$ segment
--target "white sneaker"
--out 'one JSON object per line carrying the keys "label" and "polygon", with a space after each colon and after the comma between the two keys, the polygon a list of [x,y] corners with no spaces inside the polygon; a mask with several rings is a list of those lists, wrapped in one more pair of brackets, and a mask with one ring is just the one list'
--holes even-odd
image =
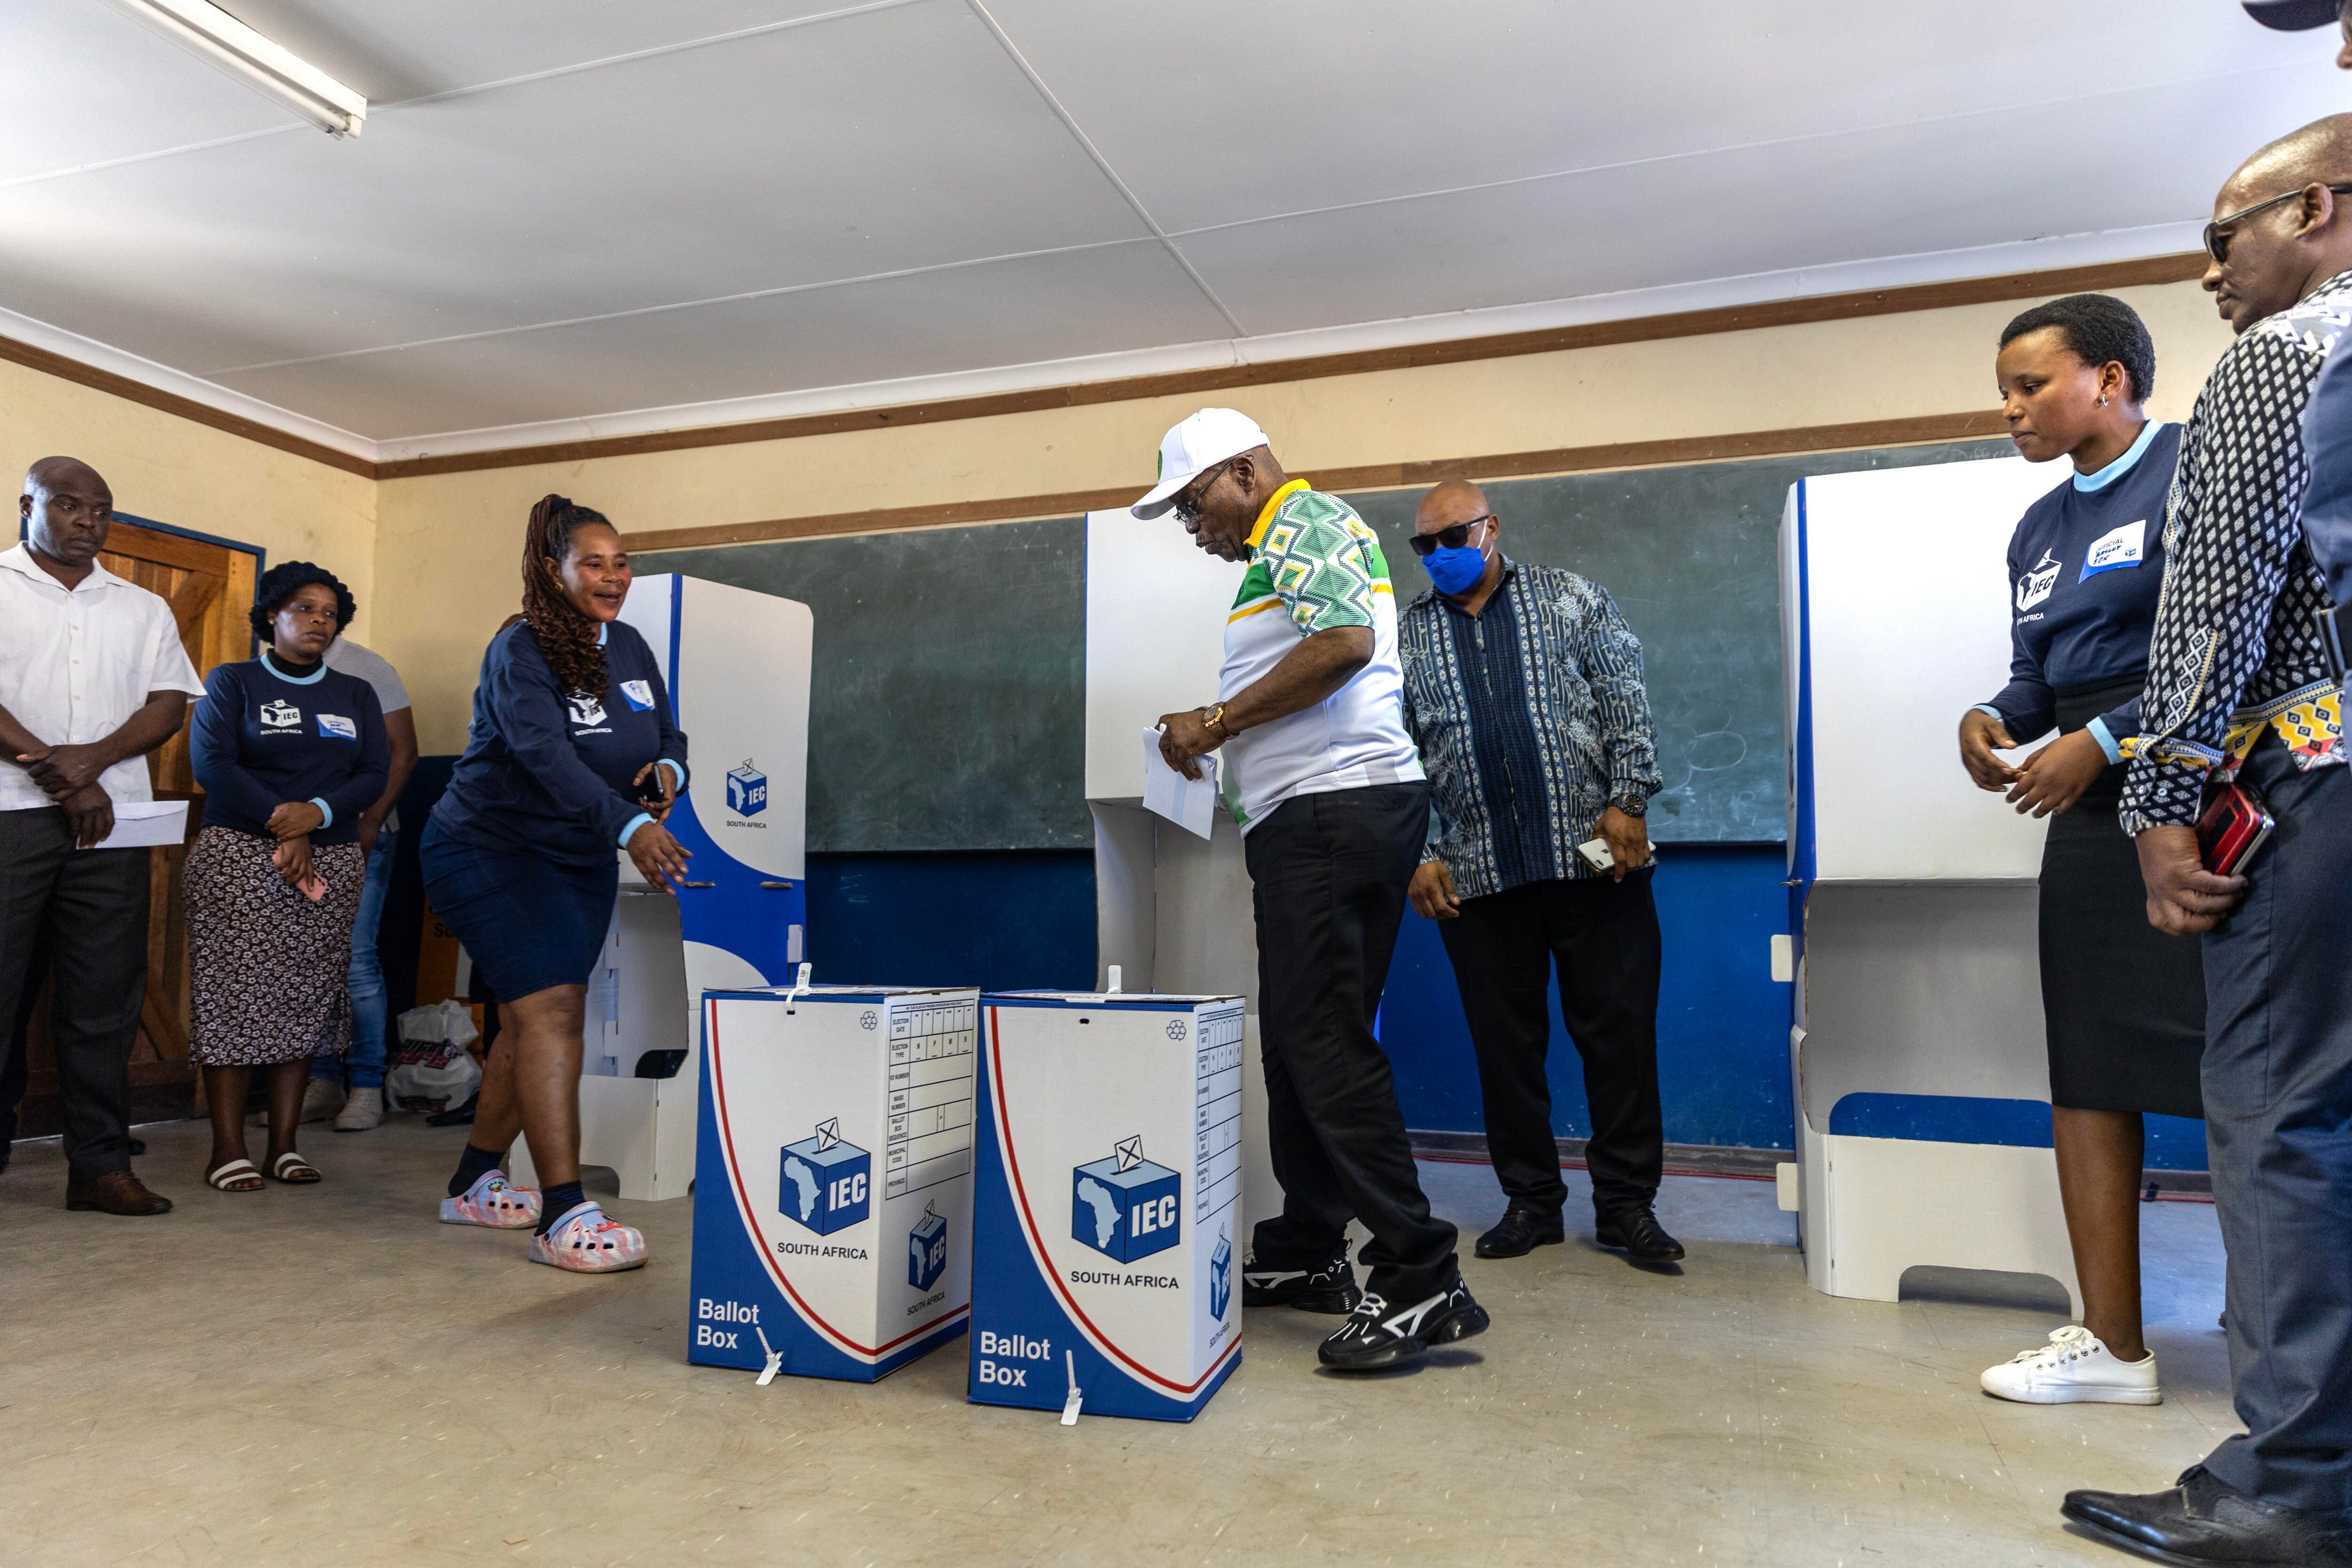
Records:
{"label": "white sneaker", "polygon": [[382,1124],[384,1114],[383,1090],[379,1088],[353,1088],[332,1122],[332,1131],[341,1132],[374,1130]]}
{"label": "white sneaker", "polygon": [[[337,1114],[345,1099],[343,1087],[339,1080],[313,1076],[307,1080],[299,1121],[309,1123],[325,1120]],[[268,1125],[268,1114],[266,1107],[252,1110],[246,1121],[248,1126],[260,1127]]]}
{"label": "white sneaker", "polygon": [[1979,1379],[1983,1392],[2001,1399],[2035,1404],[2107,1403],[2145,1405],[2160,1405],[2162,1396],[2154,1352],[2133,1363],[2118,1360],[2101,1340],[2081,1325],[2070,1325],[2051,1334],[2046,1344],[1985,1371]]}

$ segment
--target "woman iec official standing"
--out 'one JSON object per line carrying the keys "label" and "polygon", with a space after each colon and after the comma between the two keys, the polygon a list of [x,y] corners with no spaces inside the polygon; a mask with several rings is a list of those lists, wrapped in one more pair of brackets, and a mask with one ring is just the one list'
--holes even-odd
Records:
{"label": "woman iec official standing", "polygon": [[[2009,686],[1959,721],[1960,760],[1978,785],[2051,821],[2040,878],[2040,959],[2058,1169],[2085,1320],[1981,1376],[1985,1392],[2020,1402],[2157,1404],[2162,1397],[2155,1359],[2141,1338],[2138,1188],[2144,1161],[2143,1111],[2200,1118],[2204,1000],[2199,940],[2162,935],[2149,924],[2135,847],[2116,821],[2126,750],[2139,731],[2139,701],[2164,568],[2162,530],[2179,447],[2179,427],[2148,422],[2142,412],[2156,370],[2152,341],[2137,313],[2113,297],[2076,294],[2024,311],[2005,328],[1995,368],[2013,442],[2030,462],[2071,458],[2076,472],[2024,512],[2008,549],[2014,658]],[[2059,737],[2014,767],[1993,754],[2055,730]]]}
{"label": "woman iec official standing", "polygon": [[340,581],[315,564],[293,561],[270,569],[257,583],[250,623],[266,647],[257,659],[215,667],[194,714],[190,745],[194,776],[205,793],[205,823],[186,860],[184,881],[193,995],[192,1056],[203,1071],[214,1140],[205,1180],[221,1192],[258,1192],[264,1180],[246,1153],[244,1110],[252,1068],[268,1068],[268,1177],[292,1185],[318,1183],[320,1173],[296,1152],[297,1132],[312,1058],[343,1051],[352,1022],[348,979],[352,932],[364,881],[364,855],[357,842],[362,816],[386,787],[391,745],[376,696],[366,681],[324,667],[324,651],[356,613],[352,596]]}
{"label": "woman iec official standing", "polygon": [[[607,1219],[579,1184],[579,1094],[586,984],[606,936],[617,893],[616,849],[625,849],[647,881],[674,893],[689,856],[661,824],[686,780],[686,736],[675,728],[664,680],[651,648],[619,616],[632,577],[619,535],[602,514],[551,494],[531,510],[523,552],[523,616],[493,637],[481,666],[467,746],[420,841],[425,888],[435,912],[455,932],[499,996],[504,1027],[487,1065],[470,1138],[440,1210],[444,1223],[535,1228],[530,1260],[586,1273],[635,1268],[646,1260],[642,1233]],[[527,1131],[544,1194],[509,1186],[501,1167],[517,1131]]]}

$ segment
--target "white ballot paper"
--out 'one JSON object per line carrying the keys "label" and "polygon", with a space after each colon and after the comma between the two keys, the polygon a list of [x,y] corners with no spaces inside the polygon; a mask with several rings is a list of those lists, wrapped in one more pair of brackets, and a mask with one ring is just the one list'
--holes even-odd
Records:
{"label": "white ballot paper", "polygon": [[1144,749],[1144,806],[1205,839],[1211,837],[1213,814],[1220,803],[1217,758],[1206,754],[1195,760],[1203,776],[1198,781],[1189,779],[1167,764],[1160,750],[1160,730],[1155,726],[1142,731]]}
{"label": "white ballot paper", "polygon": [[181,845],[185,836],[188,803],[182,801],[132,803],[120,802],[113,805],[114,826],[110,835],[91,847],[114,848]]}

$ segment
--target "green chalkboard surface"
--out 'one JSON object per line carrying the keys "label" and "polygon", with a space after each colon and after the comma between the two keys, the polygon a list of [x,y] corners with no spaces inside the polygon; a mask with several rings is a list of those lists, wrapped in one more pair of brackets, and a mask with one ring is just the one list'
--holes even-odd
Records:
{"label": "green chalkboard surface", "polygon": [[[1785,837],[1784,701],[1780,648],[1778,532],[1789,487],[1803,476],[2008,456],[2013,449],[2006,439],[1500,481],[1482,487],[1504,526],[1503,549],[1514,559],[1569,567],[1610,591],[1642,644],[1664,790],[1652,803],[1651,831],[1660,843],[1779,841]],[[1401,606],[1428,588],[1428,580],[1404,543],[1422,489],[1351,494],[1346,498],[1381,535]]]}
{"label": "green chalkboard surface", "polygon": [[1083,520],[1066,519],[635,554],[638,573],[677,572],[807,603],[814,621],[806,845],[814,852],[1091,847],[1093,827],[1083,796],[1085,616]]}
{"label": "green chalkboard surface", "polygon": [[[1083,798],[1085,543],[1083,519],[1063,519],[637,554],[640,573],[680,572],[803,601],[815,615],[807,824],[810,850],[848,852],[1090,847],[1093,831]],[[1610,589],[1642,642],[1666,789],[1653,805],[1653,831],[1662,842],[1779,841],[1786,832],[1776,534],[1789,485],[1807,475],[2007,456],[2010,443],[1994,440],[1494,482],[1486,489],[1514,558],[1569,566]],[[1348,496],[1385,541],[1401,603],[1428,585],[1404,543],[1419,489]]]}

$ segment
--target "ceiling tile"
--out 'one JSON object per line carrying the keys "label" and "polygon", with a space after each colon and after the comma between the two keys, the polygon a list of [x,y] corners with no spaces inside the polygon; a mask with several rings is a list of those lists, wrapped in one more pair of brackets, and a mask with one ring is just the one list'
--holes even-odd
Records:
{"label": "ceiling tile", "polygon": [[1142,225],[965,8],[938,1],[378,114],[362,139],[271,138],[0,193],[0,299],[45,321],[205,374],[267,363],[1144,235]]}
{"label": "ceiling tile", "polygon": [[1146,241],[677,311],[223,376],[230,387],[378,439],[881,380],[1223,337],[1226,327],[1158,242]]}

